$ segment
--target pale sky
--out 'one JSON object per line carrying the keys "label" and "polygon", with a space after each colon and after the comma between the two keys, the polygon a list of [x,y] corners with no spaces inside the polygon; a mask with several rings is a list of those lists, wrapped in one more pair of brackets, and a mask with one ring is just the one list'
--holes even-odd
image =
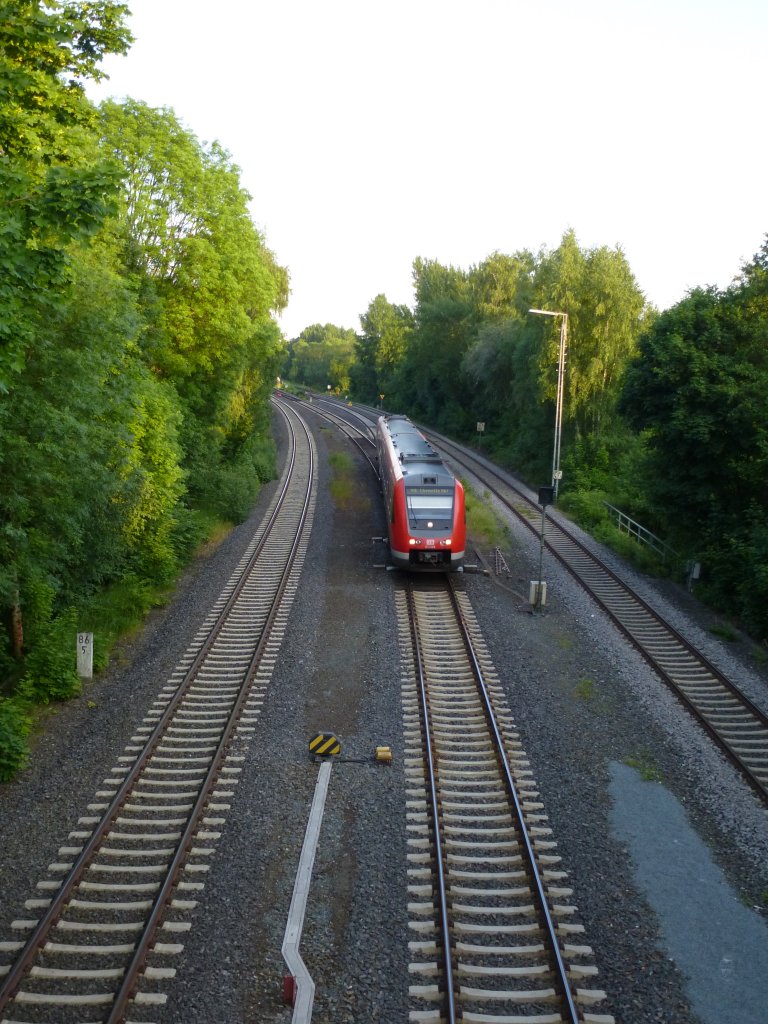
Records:
{"label": "pale sky", "polygon": [[573,228],[582,247],[621,246],[645,296],[662,309],[680,300],[689,288],[710,284],[725,287],[759,248],[768,230],[766,96],[768,40],[768,1],[754,0],[328,0],[128,0],[135,42],[127,57],[106,60],[109,81],[87,90],[92,99],[128,96],[172,109],[201,141],[219,140],[239,167],[255,221],[280,263],[290,270],[292,295],[280,325],[289,338],[318,321],[360,330],[359,316],[377,294],[412,307],[411,265],[416,255],[467,269],[492,253],[556,247],[566,229]]}

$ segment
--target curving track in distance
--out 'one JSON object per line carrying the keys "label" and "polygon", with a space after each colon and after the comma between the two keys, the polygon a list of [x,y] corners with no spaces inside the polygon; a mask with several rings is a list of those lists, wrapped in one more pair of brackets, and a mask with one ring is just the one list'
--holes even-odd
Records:
{"label": "curving track in distance", "polygon": [[[347,406],[342,406],[344,416],[337,414],[340,408],[337,403],[326,400],[314,400],[310,403],[301,404],[304,411],[312,412],[327,422],[334,424],[359,450],[370,466],[376,478],[380,481],[377,456],[377,446],[374,438],[375,430],[370,421]],[[332,405],[332,410],[327,407]]]}
{"label": "curving track in distance", "polygon": [[411,972],[410,1021],[554,1024],[612,1024],[614,1017],[591,1009],[606,999],[604,991],[590,987],[598,973],[569,899],[571,893],[512,718],[467,598],[451,580],[422,579],[397,589],[396,600],[402,662],[408,833],[408,857]]}
{"label": "curving track in distance", "polygon": [[0,943],[0,1019],[7,1024],[116,1024],[151,1020],[152,1007],[165,1003],[162,983],[175,973],[171,964],[185,932],[192,928],[191,913],[204,882],[276,660],[305,555],[315,502],[316,468],[314,441],[297,411],[286,403],[274,401],[289,429],[291,454],[267,516],[194,641],[106,779],[70,837],[74,845],[59,848],[59,859],[38,886],[40,895],[27,901],[26,908],[40,916],[12,922],[12,931],[24,938]]}

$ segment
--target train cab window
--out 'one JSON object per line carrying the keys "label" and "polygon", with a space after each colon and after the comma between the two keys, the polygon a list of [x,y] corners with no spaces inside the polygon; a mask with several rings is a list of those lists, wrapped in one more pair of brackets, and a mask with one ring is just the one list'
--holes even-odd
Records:
{"label": "train cab window", "polygon": [[418,489],[406,489],[406,501],[408,512],[408,517],[410,528],[415,530],[440,529],[450,529],[453,522],[453,488],[436,487],[436,488],[419,487]]}

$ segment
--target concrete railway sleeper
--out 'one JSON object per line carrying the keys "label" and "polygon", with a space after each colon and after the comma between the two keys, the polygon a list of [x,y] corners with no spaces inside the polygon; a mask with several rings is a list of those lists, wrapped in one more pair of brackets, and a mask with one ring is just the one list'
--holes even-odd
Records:
{"label": "concrete railway sleeper", "polygon": [[[768,807],[768,714],[753,703],[734,681],[721,671],[621,579],[592,551],[560,523],[550,509],[544,522],[544,544],[600,606],[720,748],[763,803]],[[429,430],[428,435],[435,445],[459,465],[470,472],[512,513],[538,537],[541,527],[541,508],[520,485],[486,459]],[[371,410],[369,420],[375,420],[376,414]]]}
{"label": "concrete railway sleeper", "polygon": [[315,500],[316,466],[314,442],[301,417],[288,405],[277,403],[291,435],[291,455],[268,514],[192,644],[149,711],[71,835],[72,846],[64,846],[25,908],[40,915],[12,922],[11,929],[25,938],[0,944],[0,1019],[5,1024],[59,1024],[95,1022],[151,1021],[152,1008],[164,1004],[163,982],[175,974],[171,959],[182,950],[181,939],[192,927],[191,916],[208,872],[277,657],[305,557]]}
{"label": "concrete railway sleeper", "polygon": [[432,580],[404,585],[396,596],[403,678],[402,683],[406,753],[410,941],[411,1022],[467,1021],[503,1024],[612,1024],[613,1016],[598,1012],[606,994],[593,986],[597,969],[570,900],[571,893],[518,733],[465,594],[453,583]]}
{"label": "concrete railway sleeper", "polygon": [[[768,805],[768,715],[745,695],[736,683],[717,668],[553,516],[550,509],[545,520],[544,539],[546,546],[596,601],[722,750],[764,804]],[[433,440],[460,465],[472,472],[487,488],[537,536],[541,527],[541,507],[482,457],[472,455],[442,436],[429,434]]]}

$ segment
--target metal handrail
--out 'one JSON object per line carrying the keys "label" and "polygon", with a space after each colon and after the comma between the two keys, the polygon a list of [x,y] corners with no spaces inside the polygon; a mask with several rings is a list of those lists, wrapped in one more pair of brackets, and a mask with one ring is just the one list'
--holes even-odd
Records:
{"label": "metal handrail", "polygon": [[604,506],[615,515],[619,531],[624,530],[628,535],[633,536],[640,542],[652,548],[665,562],[668,557],[673,560],[677,560],[681,557],[678,552],[656,535],[607,501],[603,501]]}

